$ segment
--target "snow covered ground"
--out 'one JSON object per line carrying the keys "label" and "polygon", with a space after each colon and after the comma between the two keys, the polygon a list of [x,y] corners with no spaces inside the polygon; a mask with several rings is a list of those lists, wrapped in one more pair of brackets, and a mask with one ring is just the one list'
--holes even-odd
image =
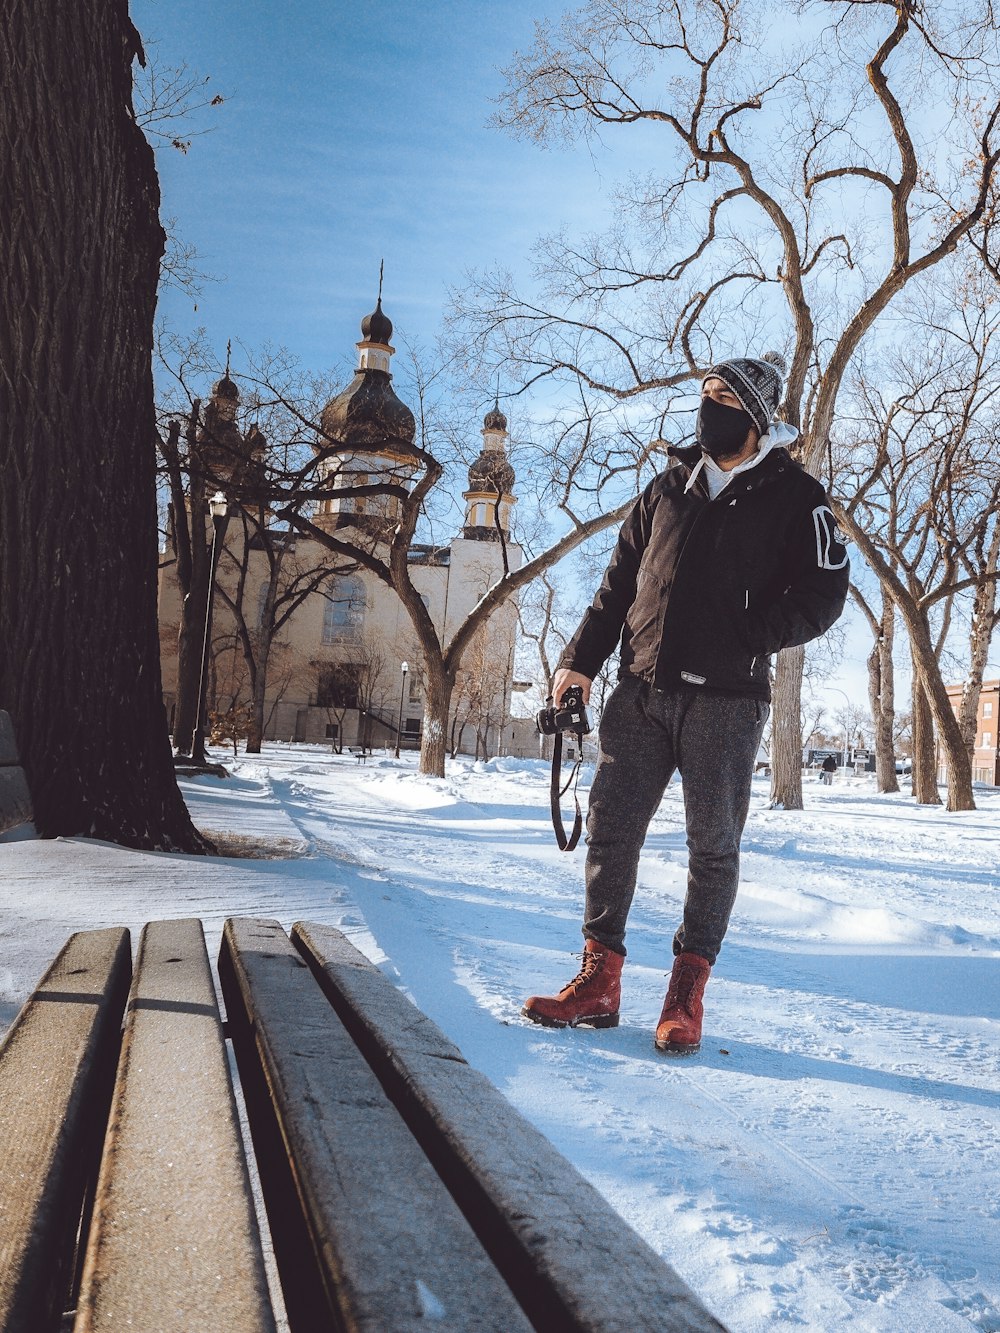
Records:
{"label": "snow covered ground", "polygon": [[707,992],[705,1040],[700,1055],[680,1062],[656,1053],[651,1042],[686,880],[681,788],[672,785],[650,830],[630,925],[621,1027],[609,1031],[540,1029],[518,1017],[524,995],[559,987],[577,971],[583,852],[559,853],[548,820],[548,771],[534,761],[454,762],[444,780],[419,777],[412,759],[375,758],[363,767],[318,747],[269,747],[262,757],[240,758],[231,780],[203,779],[183,785],[199,826],[261,840],[286,851],[283,859],[195,858],[133,852],[81,839],[44,842],[16,832],[0,839],[0,1029],[5,1027],[55,951],[73,929],[200,915],[214,952],[227,915],[250,914],[337,924],[405,990],[676,1268],[734,1333],[794,1325],[811,1330],[1000,1330],[1000,792],[979,790],[979,811],[955,815],[874,793],[869,777],[808,786],[806,812],[770,811],[765,780],[756,787],[744,841],[743,883],[729,936]]}

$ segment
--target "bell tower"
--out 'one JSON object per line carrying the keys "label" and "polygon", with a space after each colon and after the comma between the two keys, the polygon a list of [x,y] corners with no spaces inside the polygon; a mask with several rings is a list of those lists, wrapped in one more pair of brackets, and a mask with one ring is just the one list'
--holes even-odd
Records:
{"label": "bell tower", "polygon": [[516,499],[513,494],[515,473],[507,456],[508,422],[499,405],[499,391],[494,406],[484,417],[482,431],[483,449],[469,470],[469,489],[462,495],[467,504],[463,537],[471,540],[496,541],[509,536],[510,514]]}
{"label": "bell tower", "polygon": [[[381,308],[381,280],[376,308],[361,321],[361,340],[356,344],[359,355],[357,371],[351,383],[325,406],[320,418],[321,432],[313,450],[322,457],[318,469],[320,485],[345,490],[383,483],[407,488],[417,467],[413,454],[416,426],[412,412],[394,393],[390,371],[392,324]],[[370,495],[339,495],[320,500],[314,523],[328,533],[347,525],[378,533],[398,521],[400,497],[383,492]]]}

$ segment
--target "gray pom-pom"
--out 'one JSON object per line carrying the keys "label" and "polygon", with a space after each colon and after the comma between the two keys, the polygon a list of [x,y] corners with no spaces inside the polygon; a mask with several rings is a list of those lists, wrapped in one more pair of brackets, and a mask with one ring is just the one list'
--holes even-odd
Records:
{"label": "gray pom-pom", "polygon": [[787,364],[784,357],[779,352],[769,351],[762,356],[761,360],[772,365],[783,378],[787,372]]}

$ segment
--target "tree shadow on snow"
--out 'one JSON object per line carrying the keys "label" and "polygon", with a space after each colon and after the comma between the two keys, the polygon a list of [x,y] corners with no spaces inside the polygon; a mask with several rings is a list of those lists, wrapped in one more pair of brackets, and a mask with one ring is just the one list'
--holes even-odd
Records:
{"label": "tree shadow on snow", "polygon": [[847,1003],[869,1005],[916,1014],[1000,1020],[1000,958],[960,953],[789,953],[759,949],[727,939],[717,974],[733,981],[803,991]]}
{"label": "tree shadow on snow", "polygon": [[976,1106],[995,1111],[1000,1110],[1000,1092],[887,1071],[783,1051],[756,1044],[725,1039],[724,1045],[706,1033],[701,1051],[691,1062],[745,1075],[793,1082],[820,1080],[848,1086],[862,1087],[940,1102],[948,1102]]}

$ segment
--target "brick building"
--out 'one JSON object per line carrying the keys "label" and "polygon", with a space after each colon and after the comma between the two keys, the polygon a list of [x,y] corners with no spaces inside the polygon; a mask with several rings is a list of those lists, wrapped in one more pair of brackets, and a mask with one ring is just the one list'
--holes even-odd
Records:
{"label": "brick building", "polygon": [[[1000,680],[983,681],[979,702],[976,726],[976,742],[973,754],[972,767],[972,780],[1000,787]],[[946,688],[955,713],[959,715],[963,690],[963,685],[951,685]]]}

